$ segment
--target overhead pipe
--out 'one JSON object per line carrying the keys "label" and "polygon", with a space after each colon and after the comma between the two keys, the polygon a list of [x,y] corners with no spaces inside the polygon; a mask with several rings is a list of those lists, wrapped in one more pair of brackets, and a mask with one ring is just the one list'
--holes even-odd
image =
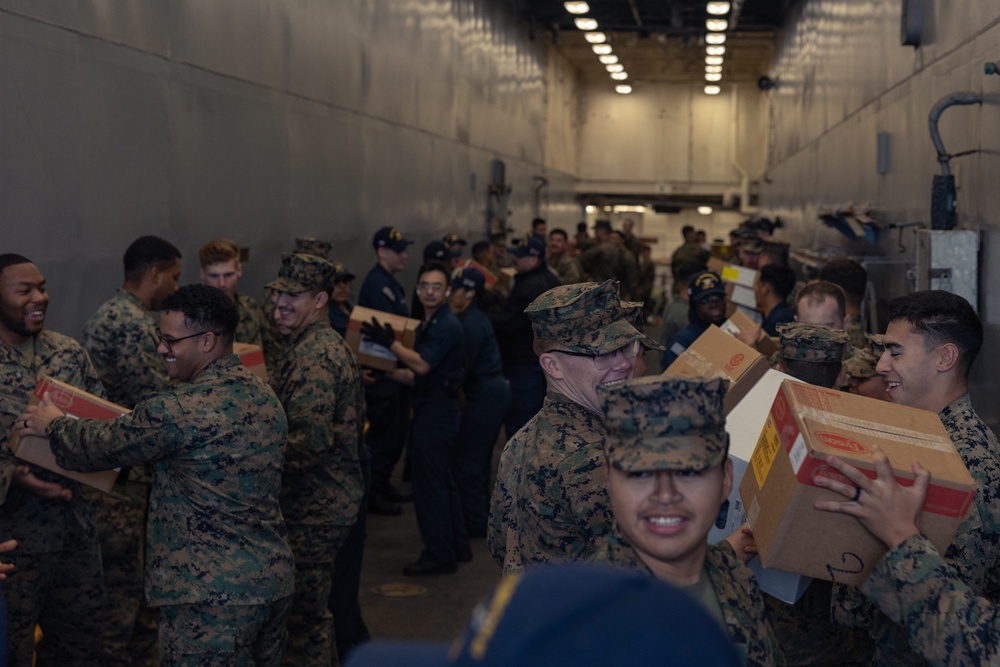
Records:
{"label": "overhead pipe", "polygon": [[934,105],[929,116],[929,127],[931,138],[938,155],[937,161],[941,164],[942,176],[951,176],[950,161],[950,156],[945,149],[938,128],[938,122],[941,115],[947,108],[957,105],[982,104],[982,96],[973,92],[966,91],[953,93],[942,98]]}

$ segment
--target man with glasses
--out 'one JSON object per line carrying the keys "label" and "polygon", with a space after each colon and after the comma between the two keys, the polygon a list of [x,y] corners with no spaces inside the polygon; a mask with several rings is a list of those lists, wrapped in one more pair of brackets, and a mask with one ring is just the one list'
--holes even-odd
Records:
{"label": "man with glasses", "polygon": [[689,324],[672,337],[666,344],[666,348],[661,357],[661,367],[664,371],[668,367],[713,324],[719,326],[725,322],[725,290],[721,278],[713,271],[703,271],[693,276],[688,283],[689,309],[688,316]]}
{"label": "man with glasses", "polygon": [[153,472],[145,593],[150,605],[159,610],[160,665],[215,664],[278,665],[293,582],[292,555],[277,502],[287,421],[273,390],[243,367],[231,350],[239,315],[236,306],[221,290],[203,285],[190,285],[163,299],[157,347],[175,387],[142,399],[132,412],[112,420],[67,418],[47,397],[18,418],[22,434],[48,436],[57,461],[66,469],[86,471],[151,464]]}
{"label": "man with glasses", "polygon": [[597,388],[616,386],[634,377],[636,360],[644,346],[659,349],[660,345],[640,333],[628,320],[614,281],[581,283],[553,288],[534,300],[526,310],[533,326],[534,346],[548,389],[542,409],[505,445],[492,498],[488,542],[492,556],[508,575],[536,563],[590,559],[611,529],[612,519],[601,472],[605,423]]}
{"label": "man with glasses", "polygon": [[412,471],[413,498],[416,516],[424,547],[418,559],[404,566],[403,574],[410,576],[448,574],[457,572],[457,563],[471,561],[472,554],[465,528],[459,493],[452,471],[452,455],[460,424],[459,390],[464,376],[463,327],[448,306],[449,277],[443,265],[431,263],[422,267],[418,278],[417,295],[424,309],[424,319],[418,328],[414,350],[404,347],[389,324],[378,326],[376,322],[363,325],[362,330],[367,337],[392,351],[405,366],[388,373],[391,379],[413,387],[413,416],[409,449]]}
{"label": "man with glasses", "polygon": [[304,667],[337,665],[334,627],[328,606],[336,556],[359,514],[364,488],[359,449],[364,421],[364,405],[360,366],[338,333],[331,328],[328,311],[335,266],[327,260],[310,254],[284,254],[277,279],[267,285],[272,291],[276,328],[289,340],[277,359],[271,382],[288,416],[288,433],[281,484],[280,502],[295,560],[295,593],[288,621],[288,641],[282,664]]}
{"label": "man with glasses", "polygon": [[[84,327],[83,345],[89,353],[110,401],[131,409],[144,397],[161,392],[172,386],[163,358],[157,352],[156,321],[150,312],[160,310],[164,299],[175,291],[181,268],[181,252],[168,241],[154,236],[144,236],[133,242],[124,253],[124,283],[114,296],[100,306]],[[123,472],[110,494],[89,491],[100,538],[107,597],[103,635],[102,664],[114,667],[155,664],[157,631],[155,611],[144,604],[142,578],[151,472],[141,465]]]}

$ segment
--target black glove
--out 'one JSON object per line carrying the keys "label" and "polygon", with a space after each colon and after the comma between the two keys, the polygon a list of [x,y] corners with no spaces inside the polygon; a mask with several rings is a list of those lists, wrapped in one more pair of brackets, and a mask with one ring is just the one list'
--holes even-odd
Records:
{"label": "black glove", "polygon": [[373,342],[384,347],[389,348],[396,339],[394,330],[390,323],[380,324],[374,316],[371,323],[366,322],[362,323],[361,328],[362,334],[367,338]]}

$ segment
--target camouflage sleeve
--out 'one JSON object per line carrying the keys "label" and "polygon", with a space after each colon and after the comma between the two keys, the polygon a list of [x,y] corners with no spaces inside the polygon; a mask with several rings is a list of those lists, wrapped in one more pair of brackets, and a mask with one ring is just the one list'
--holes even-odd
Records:
{"label": "camouflage sleeve", "polygon": [[175,417],[184,411],[173,394],[159,394],[139,404],[132,412],[111,420],[59,418],[52,421],[48,430],[51,448],[59,465],[67,469],[85,472],[106,470],[121,466],[136,466],[161,460],[177,450],[185,441],[184,432],[177,426]]}
{"label": "camouflage sleeve", "polygon": [[980,511],[982,501],[978,496],[957,530],[955,537],[944,556],[949,565],[953,567],[961,579],[977,590],[982,591],[988,573],[986,568],[990,561],[985,557],[995,551],[995,546],[986,543],[987,536]]}
{"label": "camouflage sleeve", "polygon": [[950,565],[943,560],[928,539],[920,534],[903,542],[883,557],[862,589],[881,611],[905,628],[912,648],[934,665],[996,664],[1000,658],[1000,615],[997,607],[984,598],[977,597]]}

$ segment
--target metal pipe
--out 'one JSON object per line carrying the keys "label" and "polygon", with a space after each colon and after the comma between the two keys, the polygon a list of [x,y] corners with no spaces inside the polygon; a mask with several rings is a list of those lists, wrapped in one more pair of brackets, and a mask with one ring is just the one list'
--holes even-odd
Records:
{"label": "metal pipe", "polygon": [[950,157],[946,151],[938,129],[938,121],[944,110],[955,105],[969,105],[982,103],[982,96],[973,92],[966,91],[953,93],[942,98],[934,105],[929,116],[929,127],[931,138],[938,155],[937,159],[941,166],[942,176],[951,176],[950,162]]}

